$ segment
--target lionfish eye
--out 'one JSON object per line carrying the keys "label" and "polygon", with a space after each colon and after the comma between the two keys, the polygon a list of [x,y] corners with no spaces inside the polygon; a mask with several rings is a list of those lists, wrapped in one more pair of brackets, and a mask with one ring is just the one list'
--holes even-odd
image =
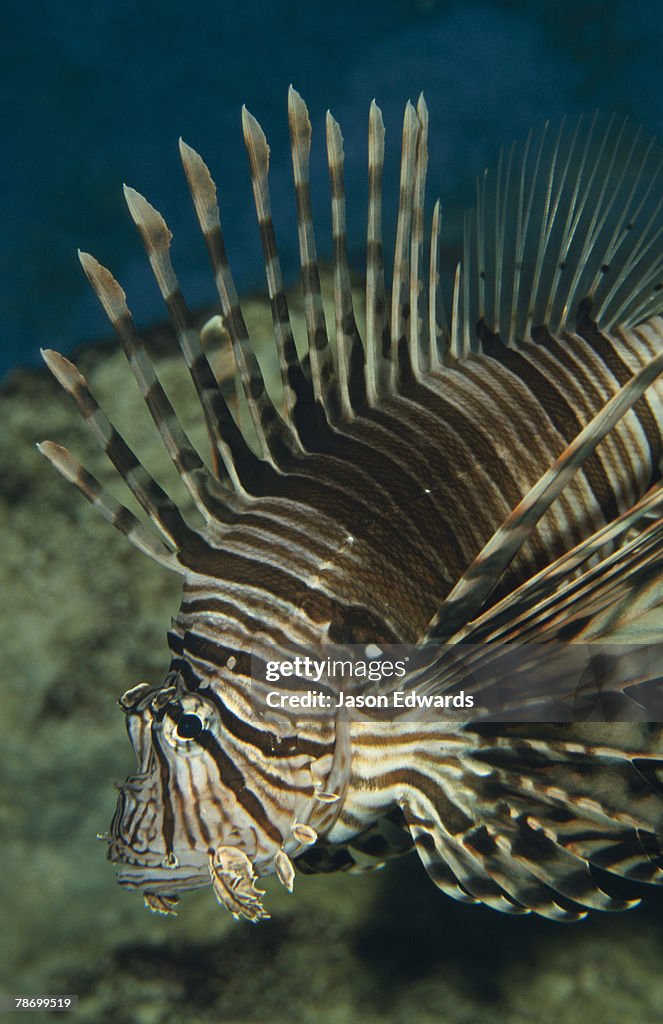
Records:
{"label": "lionfish eye", "polygon": [[184,714],[179,720],[177,724],[177,736],[183,739],[192,739],[197,737],[203,729],[203,723],[200,717],[195,714]]}

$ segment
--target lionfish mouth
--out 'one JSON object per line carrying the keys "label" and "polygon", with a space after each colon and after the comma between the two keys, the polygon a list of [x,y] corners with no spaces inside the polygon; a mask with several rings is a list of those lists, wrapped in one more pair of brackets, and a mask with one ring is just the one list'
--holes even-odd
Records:
{"label": "lionfish mouth", "polygon": [[110,839],[106,858],[116,865],[139,868],[154,868],[165,867],[163,853],[146,851],[138,853],[129,845],[118,839]]}
{"label": "lionfish mouth", "polygon": [[111,840],[106,857],[115,865],[117,881],[122,885],[132,889],[140,889],[156,893],[171,893],[200,887],[210,883],[208,860],[205,854],[201,853],[199,857],[193,857],[186,863],[180,863],[174,855],[165,856],[159,852],[152,853],[148,851],[138,854],[129,846],[118,840]]}

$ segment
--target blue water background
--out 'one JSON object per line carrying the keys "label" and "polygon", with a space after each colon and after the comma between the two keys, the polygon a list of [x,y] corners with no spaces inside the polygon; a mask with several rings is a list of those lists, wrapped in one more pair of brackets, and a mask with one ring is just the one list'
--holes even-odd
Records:
{"label": "blue water background", "polygon": [[[109,332],[77,262],[77,247],[91,251],[117,275],[141,324],[164,318],[161,303],[121,195],[123,180],[141,190],[163,212],[175,234],[174,262],[192,307],[214,302],[213,287],[179,163],[176,140],[181,135],[205,156],[219,184],[224,231],[239,290],[261,286],[262,266],[240,126],[240,108],[244,102],[263,124],[271,144],[273,205],[286,277],[296,279],[297,249],[286,116],[286,92],[292,81],[308,102],[314,129],[313,186],[321,256],[330,257],[327,174],[324,162],[324,113],[329,106],[341,124],[345,139],[350,247],[354,265],[362,267],[365,224],[367,110],[373,96],[383,109],[390,146],[385,186],[396,201],[400,120],[405,100],[424,90],[430,109],[430,194],[443,197],[453,242],[460,205],[472,202],[474,176],[496,159],[498,148],[546,119],[598,108],[629,114],[651,131],[663,136],[663,5],[653,0],[573,3],[569,0],[459,2],[455,0],[337,0],[332,6],[305,0],[189,0],[185,3],[168,0],[43,0],[24,5],[12,0],[0,12],[0,107],[3,157],[0,163],[0,374],[17,365],[36,364],[40,345],[66,351]],[[393,225],[394,202],[386,210],[387,229]]]}

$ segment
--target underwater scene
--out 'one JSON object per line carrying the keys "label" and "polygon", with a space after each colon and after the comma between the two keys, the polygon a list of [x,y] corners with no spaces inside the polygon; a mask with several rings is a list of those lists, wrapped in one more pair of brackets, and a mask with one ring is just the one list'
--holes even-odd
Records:
{"label": "underwater scene", "polygon": [[663,489],[663,72],[663,10],[653,1],[422,0],[227,3],[43,2],[2,12],[3,205],[0,368],[0,593],[2,649],[0,1020],[44,1019],[60,1012],[91,1024],[405,1022],[578,1024],[593,1015],[606,1024],[663,1023]]}

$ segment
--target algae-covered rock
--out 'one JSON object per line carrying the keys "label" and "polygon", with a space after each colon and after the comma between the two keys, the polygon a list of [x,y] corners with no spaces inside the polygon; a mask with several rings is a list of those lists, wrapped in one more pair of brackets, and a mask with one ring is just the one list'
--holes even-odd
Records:
{"label": "algae-covered rock", "polygon": [[[435,890],[415,858],[363,875],[297,879],[293,897],[269,881],[266,903],[274,919],[257,927],[232,921],[207,890],[184,897],[176,920],[146,913],[141,899],[118,888],[96,833],[106,831],[115,801],[112,779],[122,780],[134,765],[115,697],[141,679],[159,680],[169,664],[164,632],[179,602],[179,581],[132,549],[41,458],[34,443],[47,437],[70,447],[105,485],[126,503],[127,497],[71,405],[46,373],[14,374],[0,396],[2,443],[0,450],[2,545],[0,549],[3,654],[1,779],[3,926],[0,930],[0,988],[6,993],[81,995],[77,1020],[145,1024],[173,1022],[400,1022],[576,1022],[594,1016],[604,1022],[652,1024],[663,1016],[661,899],[650,895],[646,908],[619,916],[604,915],[571,929],[528,918],[513,920],[486,910],[457,905]],[[94,393],[158,480],[184,500],[122,354],[113,346],[84,351],[80,363]],[[152,348],[161,350],[160,373],[188,431],[203,452],[206,446],[202,419],[185,371],[166,330],[152,336]],[[271,336],[268,307],[257,300],[246,304],[247,319],[258,342]],[[223,349],[212,354],[222,368]]]}

